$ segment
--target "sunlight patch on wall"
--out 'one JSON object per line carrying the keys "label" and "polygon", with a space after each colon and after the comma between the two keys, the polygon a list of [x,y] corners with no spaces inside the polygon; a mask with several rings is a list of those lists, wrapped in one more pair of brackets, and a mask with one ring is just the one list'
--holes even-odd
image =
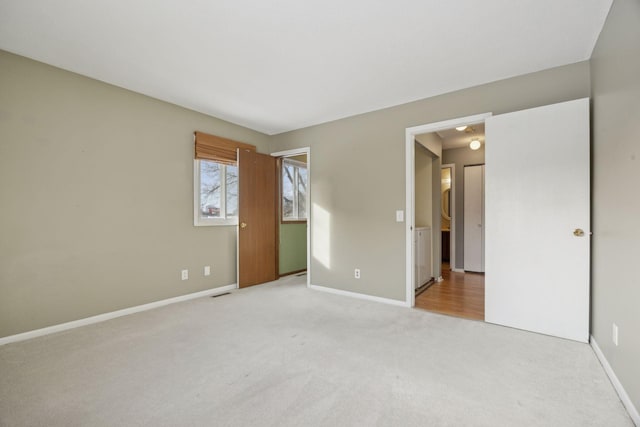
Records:
{"label": "sunlight patch on wall", "polygon": [[331,215],[328,211],[314,203],[312,212],[313,224],[312,254],[315,259],[328,269],[331,268]]}

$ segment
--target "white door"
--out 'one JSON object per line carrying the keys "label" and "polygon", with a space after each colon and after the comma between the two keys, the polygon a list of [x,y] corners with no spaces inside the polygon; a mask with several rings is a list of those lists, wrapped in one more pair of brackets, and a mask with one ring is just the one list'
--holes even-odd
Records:
{"label": "white door", "polygon": [[464,166],[464,271],[485,272],[484,259],[484,165]]}
{"label": "white door", "polygon": [[589,129],[589,99],[580,99],[573,101],[517,112],[490,117],[486,121],[485,229],[486,233],[485,321],[588,343],[589,325],[590,178]]}

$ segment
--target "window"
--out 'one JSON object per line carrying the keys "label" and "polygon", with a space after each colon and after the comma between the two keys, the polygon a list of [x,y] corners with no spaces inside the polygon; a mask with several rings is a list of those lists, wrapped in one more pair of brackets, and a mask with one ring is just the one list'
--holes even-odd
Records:
{"label": "window", "polygon": [[247,150],[255,152],[256,147],[252,145],[201,132],[195,131],[194,136],[194,225],[238,225],[238,179],[237,156],[238,150]]}
{"label": "window", "polygon": [[294,160],[285,158],[282,162],[281,191],[282,217],[282,221],[307,221],[307,164]]}
{"label": "window", "polygon": [[224,164],[209,160],[195,160],[194,169],[194,187],[195,191],[194,198],[194,225],[236,225],[238,220],[238,169],[236,165]]}

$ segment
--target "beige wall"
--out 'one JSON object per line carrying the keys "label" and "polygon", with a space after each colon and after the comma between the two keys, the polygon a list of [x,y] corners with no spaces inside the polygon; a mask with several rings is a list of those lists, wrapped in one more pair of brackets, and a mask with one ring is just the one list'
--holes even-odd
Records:
{"label": "beige wall", "polygon": [[[231,227],[193,227],[193,131],[198,130],[255,144],[260,151],[267,151],[268,137],[235,125],[4,52],[0,52],[0,272],[0,337],[210,288],[235,283],[235,229]],[[189,281],[180,281],[180,269],[190,269]],[[212,275],[205,278],[202,274],[203,265],[212,266]]]}
{"label": "beige wall", "polygon": [[[585,97],[590,95],[589,63],[583,62],[501,81],[394,107],[274,136],[272,142],[274,151],[310,146],[312,153],[312,202],[321,213],[322,225],[312,220],[311,280],[313,284],[398,300],[405,300],[405,224],[395,222],[395,210],[405,209],[405,128],[414,126],[487,112],[496,114]],[[353,270],[356,266],[362,270],[362,280],[353,279]],[[313,241],[317,236],[323,244],[316,246]]]}
{"label": "beige wall", "polygon": [[[580,63],[489,84],[275,136],[267,136],[206,116],[10,54],[2,52],[0,89],[0,175],[4,184],[0,193],[2,238],[0,249],[0,335],[8,335],[235,282],[235,233],[232,227],[192,227],[192,131],[199,130],[256,144],[262,152],[310,146],[313,152],[312,197],[312,280],[315,284],[403,301],[405,294],[405,224],[395,222],[395,210],[405,209],[405,127],[490,111],[500,113],[589,96],[589,64]],[[179,281],[179,270],[190,268],[190,281]],[[204,265],[212,265],[212,276],[206,279],[200,275]],[[362,280],[353,279],[353,268],[361,268]]]}
{"label": "beige wall", "polygon": [[[640,217],[640,198],[637,193],[640,186],[640,154],[638,138],[638,125],[640,121],[640,3],[636,0],[615,0],[593,54],[591,62],[593,93],[593,201],[592,280],[592,334],[636,407],[640,411],[640,282],[635,268],[640,252],[640,229],[637,222]],[[619,347],[612,344],[612,325],[615,321],[619,328]]]}
{"label": "beige wall", "polygon": [[441,137],[435,132],[430,132],[424,134],[416,135],[415,140],[421,145],[432,153],[436,157],[442,157],[442,149],[443,141]]}
{"label": "beige wall", "polygon": [[[441,202],[439,194],[440,170],[443,140],[437,133],[431,132],[415,136],[414,162],[416,166],[414,181],[415,185],[414,192],[414,209],[416,226],[429,225],[432,230],[431,249],[433,277],[438,278],[441,274],[441,233],[434,231],[440,229],[442,219],[440,214]],[[418,162],[422,154],[429,156],[429,165],[428,172],[431,176],[427,176],[427,171],[418,171]],[[425,189],[425,183],[430,184],[430,189]]]}
{"label": "beige wall", "polygon": [[433,205],[432,195],[433,185],[433,159],[432,154],[427,151],[422,145],[416,143],[415,150],[415,221],[416,227],[432,227]]}

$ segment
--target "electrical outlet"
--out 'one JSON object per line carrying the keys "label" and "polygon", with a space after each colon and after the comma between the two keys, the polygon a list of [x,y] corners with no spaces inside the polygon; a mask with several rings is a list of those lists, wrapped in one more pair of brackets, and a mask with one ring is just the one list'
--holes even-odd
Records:
{"label": "electrical outlet", "polygon": [[612,340],[615,346],[618,346],[618,326],[614,323],[613,322],[612,329]]}
{"label": "electrical outlet", "polygon": [[181,280],[188,280],[188,270],[186,269],[181,271]]}
{"label": "electrical outlet", "polygon": [[210,267],[211,266],[205,266],[204,269],[204,276],[209,276],[211,274]]}
{"label": "electrical outlet", "polygon": [[354,276],[356,279],[360,279],[360,269],[356,268],[354,272]]}

